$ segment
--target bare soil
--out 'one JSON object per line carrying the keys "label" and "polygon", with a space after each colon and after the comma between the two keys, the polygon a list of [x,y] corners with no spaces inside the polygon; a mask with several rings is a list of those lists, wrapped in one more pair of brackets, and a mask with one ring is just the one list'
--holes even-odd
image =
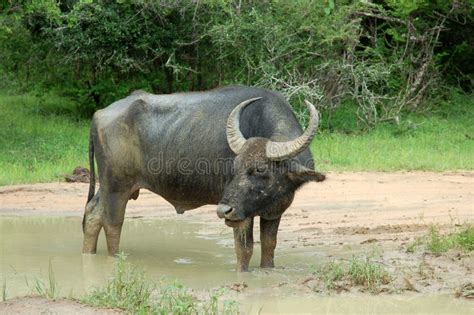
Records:
{"label": "bare soil", "polygon": [[96,308],[84,305],[74,300],[66,299],[49,300],[45,298],[34,296],[24,297],[11,299],[0,303],[0,313],[3,314],[78,314],[83,315],[102,314],[106,315],[113,314],[121,314],[121,310],[105,309]]}
{"label": "bare soil", "polygon": [[[457,226],[474,223],[474,172],[433,173],[424,172],[373,173],[367,172],[352,173],[329,173],[325,182],[308,184],[299,190],[292,205],[283,216],[279,234],[279,247],[302,248],[307,247],[330,248],[327,259],[351,257],[355,250],[369,252],[378,247],[382,253],[378,260],[396,277],[386,291],[407,294],[421,293],[426,294],[449,294],[453,296],[458,288],[467,283],[474,283],[474,257],[461,251],[453,250],[440,256],[431,255],[420,249],[410,254],[405,249],[418,237],[427,234],[431,225],[438,225],[442,232],[452,231]],[[79,183],[48,183],[41,184],[0,187],[0,215],[29,216],[82,216],[89,184]],[[127,217],[138,218],[172,218],[177,215],[173,207],[162,198],[150,192],[141,190],[138,200],[128,202]],[[206,206],[183,214],[192,221],[207,222],[209,229],[224,229],[224,223],[215,215],[215,206]],[[317,291],[319,282],[310,276],[292,285],[295,289],[305,291]],[[14,313],[16,303],[24,303],[19,299],[9,302],[10,311]],[[46,305],[43,300],[37,299],[30,303],[38,304],[37,311]]]}

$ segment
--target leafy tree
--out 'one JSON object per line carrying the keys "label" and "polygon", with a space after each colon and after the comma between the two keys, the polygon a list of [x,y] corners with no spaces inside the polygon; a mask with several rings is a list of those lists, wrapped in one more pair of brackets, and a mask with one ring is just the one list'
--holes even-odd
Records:
{"label": "leafy tree", "polygon": [[[424,109],[444,96],[443,87],[447,84],[472,92],[474,31],[472,4],[467,0],[423,0],[331,1],[300,0],[294,1],[214,0],[147,1],[143,0],[10,0],[0,5],[0,63],[1,89],[59,93],[77,101],[79,112],[86,116],[139,88],[160,94],[186,90],[200,90],[231,83],[243,83],[276,89],[284,93],[297,108],[304,98],[308,98],[329,113],[344,104],[352,104],[362,125],[371,126],[386,120],[399,121],[406,111]],[[303,121],[306,114],[301,111]]]}

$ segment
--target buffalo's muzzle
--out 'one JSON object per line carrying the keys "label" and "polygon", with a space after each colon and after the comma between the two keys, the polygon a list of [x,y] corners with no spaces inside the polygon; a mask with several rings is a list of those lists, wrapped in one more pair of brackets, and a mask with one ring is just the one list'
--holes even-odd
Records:
{"label": "buffalo's muzzle", "polygon": [[231,206],[224,204],[218,204],[217,209],[217,214],[219,218],[227,218],[232,214],[234,210]]}

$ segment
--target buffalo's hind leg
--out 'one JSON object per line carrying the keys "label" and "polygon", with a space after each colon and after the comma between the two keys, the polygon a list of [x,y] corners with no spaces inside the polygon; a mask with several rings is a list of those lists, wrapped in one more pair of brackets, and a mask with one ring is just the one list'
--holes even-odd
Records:
{"label": "buffalo's hind leg", "polygon": [[280,221],[280,218],[273,220],[266,220],[260,217],[260,229],[261,251],[261,268],[274,268],[274,252],[276,247],[277,241],[277,234]]}
{"label": "buffalo's hind leg", "polygon": [[86,205],[82,224],[84,236],[83,247],[82,252],[85,254],[95,254],[97,249],[97,243],[99,234],[102,227],[102,219],[103,207],[100,195],[102,194],[100,188],[98,192]]}
{"label": "buffalo's hind leg", "polygon": [[98,192],[94,197],[86,206],[83,222],[84,239],[83,248],[83,253],[92,254],[96,254],[98,236],[102,227],[105,231],[108,253],[111,257],[118,253],[121,232],[125,214],[126,205],[130,195],[130,191],[128,190],[117,192],[101,187]]}

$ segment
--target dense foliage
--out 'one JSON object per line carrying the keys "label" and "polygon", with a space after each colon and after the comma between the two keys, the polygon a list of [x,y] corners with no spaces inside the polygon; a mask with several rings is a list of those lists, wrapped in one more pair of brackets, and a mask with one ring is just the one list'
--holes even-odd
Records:
{"label": "dense foliage", "polygon": [[348,105],[363,126],[372,126],[381,121],[392,120],[398,123],[405,112],[426,109],[449,96],[451,87],[472,93],[474,74],[474,13],[470,0],[367,0],[363,1],[349,0],[297,0],[293,1],[265,0],[154,0],[9,0],[0,4],[0,88],[19,91],[34,91],[41,94],[50,93],[67,96],[76,103],[76,107],[60,110],[72,110],[87,115],[136,89],[143,89],[156,93],[207,89],[226,84],[239,83],[267,87],[282,91],[297,108],[304,97],[311,100],[327,113]]}

